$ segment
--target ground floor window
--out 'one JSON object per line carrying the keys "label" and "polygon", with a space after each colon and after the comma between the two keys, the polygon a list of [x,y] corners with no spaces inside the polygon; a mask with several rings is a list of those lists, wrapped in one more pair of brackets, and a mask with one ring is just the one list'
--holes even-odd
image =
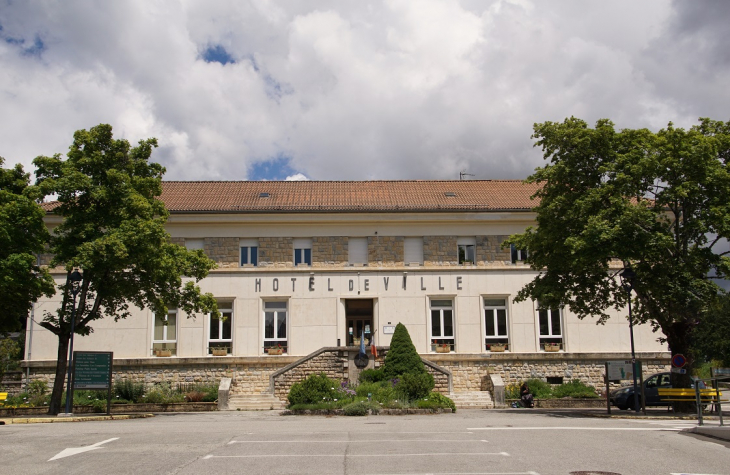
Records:
{"label": "ground floor window", "polygon": [[540,337],[540,349],[547,351],[557,351],[563,348],[562,322],[560,309],[555,308],[549,309],[538,309],[538,321]]}
{"label": "ground floor window", "polygon": [[176,356],[177,326],[177,309],[168,309],[167,313],[159,313],[155,315],[154,323],[152,347],[152,354],[155,356]]}
{"label": "ground floor window", "polygon": [[223,356],[232,353],[232,339],[233,317],[232,302],[218,302],[218,309],[220,313],[220,317],[216,318],[209,314],[209,326],[208,353],[217,356]]}
{"label": "ground floor window", "polygon": [[287,301],[268,301],[264,303],[264,351],[268,354],[282,354],[288,352],[287,325]]}
{"label": "ground floor window", "polygon": [[508,322],[506,298],[490,298],[486,297],[483,299],[484,309],[484,332],[485,350],[490,351],[503,351],[508,350]]}
{"label": "ground floor window", "polygon": [[430,301],[431,323],[431,343],[432,351],[439,352],[446,352],[455,351],[454,321],[453,306],[453,300],[437,300],[435,299]]}

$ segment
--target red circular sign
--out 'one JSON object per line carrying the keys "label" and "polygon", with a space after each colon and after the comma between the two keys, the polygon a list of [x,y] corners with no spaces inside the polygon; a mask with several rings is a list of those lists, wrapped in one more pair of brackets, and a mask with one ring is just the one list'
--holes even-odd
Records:
{"label": "red circular sign", "polygon": [[681,354],[677,354],[672,357],[671,363],[673,367],[682,368],[686,363],[686,357]]}

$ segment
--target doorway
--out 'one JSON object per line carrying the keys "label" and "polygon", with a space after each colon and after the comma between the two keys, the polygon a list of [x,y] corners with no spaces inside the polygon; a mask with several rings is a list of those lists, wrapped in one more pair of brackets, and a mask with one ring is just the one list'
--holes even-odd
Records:
{"label": "doorway", "polygon": [[359,346],[361,337],[364,334],[365,345],[371,345],[374,333],[373,318],[373,299],[347,299],[345,302],[345,310],[347,326],[347,334],[346,336],[347,346]]}

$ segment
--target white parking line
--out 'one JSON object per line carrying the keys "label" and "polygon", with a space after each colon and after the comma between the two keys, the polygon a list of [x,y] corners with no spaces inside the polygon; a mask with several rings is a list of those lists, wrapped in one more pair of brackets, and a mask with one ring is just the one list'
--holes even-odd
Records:
{"label": "white parking line", "polygon": [[286,454],[264,455],[260,454],[252,455],[214,455],[210,454],[203,457],[203,461],[214,458],[275,458],[320,457],[337,457],[342,458],[365,457],[375,457],[379,458],[386,457],[393,457],[416,456],[420,457],[429,456],[447,456],[451,457],[458,456],[489,456],[493,455],[504,456],[511,456],[506,452],[484,453],[486,452],[468,453],[446,452],[448,453],[430,453],[390,454],[332,454],[318,455],[308,454],[304,455],[290,454]]}
{"label": "white parking line", "polygon": [[355,439],[351,440],[270,440],[235,440],[228,442],[229,445],[239,443],[271,443],[275,444],[286,443],[303,443],[307,444],[318,443],[324,443],[328,444],[339,443],[343,444],[356,443],[379,443],[386,442],[390,443],[409,442],[436,442],[443,443],[454,442],[458,443],[473,442],[489,442],[486,440],[468,440],[446,439]]}
{"label": "white parking line", "polygon": [[672,428],[647,427],[635,428],[613,428],[591,427],[577,427],[566,426],[562,427],[497,427],[475,428],[468,428],[473,431],[508,430],[571,430],[594,431],[678,431],[681,429],[676,427]]}

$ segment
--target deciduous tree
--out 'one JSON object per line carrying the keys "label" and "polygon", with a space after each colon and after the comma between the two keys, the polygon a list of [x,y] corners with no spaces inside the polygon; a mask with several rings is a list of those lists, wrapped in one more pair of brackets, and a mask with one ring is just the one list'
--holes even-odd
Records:
{"label": "deciduous tree", "polygon": [[[561,123],[546,122],[534,125],[534,137],[550,163],[539,169],[526,181],[543,185],[536,194],[537,226],[509,239],[508,243],[529,251],[527,261],[540,274],[518,293],[516,300],[536,299],[542,307],[568,306],[580,318],[590,316],[604,322],[609,308],[625,311],[628,296],[616,275],[623,265],[630,265],[636,273],[632,294],[634,323],[649,323],[664,334],[659,339],[667,342],[672,354],[682,353],[689,357],[691,337],[720,289],[713,279],[726,277],[730,270],[728,252],[717,251],[717,244],[730,235],[730,124],[702,118],[699,124],[687,130],[671,125],[655,133],[645,129],[617,131],[609,120],[599,120],[592,129],[582,120],[571,118]],[[673,375],[675,385],[689,387],[689,376]]]}
{"label": "deciduous tree", "polygon": [[[38,157],[33,161],[37,168],[37,185],[44,195],[57,195],[57,205],[53,211],[63,219],[53,230],[49,246],[53,256],[51,265],[65,268],[65,280],[57,287],[62,294],[61,304],[55,313],[46,313],[42,326],[58,336],[57,366],[49,413],[57,414],[60,409],[71,332],[87,336],[92,330],[91,323],[106,316],[117,320],[128,316],[134,307],[142,308],[149,307],[155,312],[166,312],[168,306],[175,306],[189,313],[218,312],[213,295],[202,293],[195,283],[206,276],[215,264],[200,251],[190,251],[171,243],[165,225],[169,213],[159,198],[164,167],[149,161],[153,148],[158,145],[155,139],[143,140],[134,148],[125,140],[114,140],[111,126],[102,124],[87,130],[78,130],[65,160],[58,154],[52,157]],[[81,271],[75,325],[71,329],[72,300],[70,276],[75,268]]]}
{"label": "deciduous tree", "polygon": [[3,169],[4,159],[0,156],[0,300],[3,309],[0,313],[0,333],[19,330],[23,326],[32,303],[43,295],[52,295],[54,291],[52,279],[46,270],[38,265],[37,255],[43,251],[48,239],[48,232],[43,221],[44,211],[36,201],[33,187],[29,188],[29,175],[24,172],[21,164],[9,169]]}

